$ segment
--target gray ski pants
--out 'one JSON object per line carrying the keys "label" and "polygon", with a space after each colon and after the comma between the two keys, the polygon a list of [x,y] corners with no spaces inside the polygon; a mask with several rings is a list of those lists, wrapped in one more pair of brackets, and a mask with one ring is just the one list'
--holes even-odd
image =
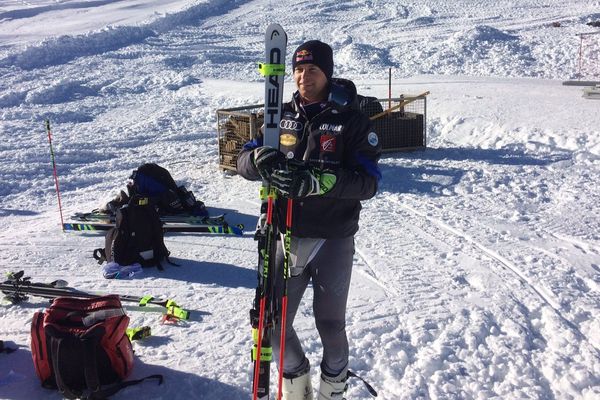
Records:
{"label": "gray ski pants", "polygon": [[[285,374],[293,376],[307,368],[307,361],[299,339],[293,327],[293,323],[302,298],[310,280],[312,279],[313,293],[313,310],[316,326],[322,342],[323,352],[321,367],[327,373],[335,376],[347,366],[349,352],[345,326],[345,319],[347,300],[351,278],[354,249],[354,237],[338,239],[327,239],[313,258],[299,275],[291,277],[288,281],[288,301],[283,369]],[[272,345],[276,360],[281,366],[279,358],[280,328],[279,324],[275,327]],[[283,251],[279,245],[276,256],[276,268],[283,268]],[[281,293],[282,283],[282,278],[276,282],[277,293]],[[282,275],[277,272],[276,276]]]}

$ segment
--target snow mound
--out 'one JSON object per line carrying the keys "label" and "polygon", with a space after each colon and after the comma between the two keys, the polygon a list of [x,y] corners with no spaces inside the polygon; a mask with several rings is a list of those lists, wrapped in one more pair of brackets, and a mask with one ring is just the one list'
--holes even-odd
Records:
{"label": "snow mound", "polygon": [[334,49],[335,64],[337,70],[336,75],[345,71],[350,70],[356,73],[368,73],[374,71],[378,71],[384,68],[392,65],[389,59],[389,54],[387,50],[375,47],[368,44],[352,42],[338,50]]}
{"label": "snow mound", "polygon": [[[79,35],[63,35],[46,39],[38,43],[27,46],[23,49],[19,49],[0,60],[0,67],[7,67],[14,66],[26,70],[30,70],[43,67],[64,64],[80,57],[101,54],[119,49],[142,42],[146,39],[178,27],[197,24],[201,20],[209,16],[218,14],[226,10],[230,3],[225,0],[201,2],[186,7],[182,10],[170,13],[157,14],[136,26],[126,26],[108,25],[104,28]],[[27,11],[18,9],[16,12]]]}
{"label": "snow mound", "polygon": [[16,91],[10,91],[6,94],[0,95],[0,108],[6,108],[18,106],[20,104],[24,101],[27,93],[21,90]]}
{"label": "snow mound", "polygon": [[74,81],[67,78],[66,79],[62,79],[55,83],[30,91],[25,98],[26,102],[33,104],[56,104],[81,99],[90,96],[95,96],[98,94],[96,90],[83,84],[79,81]]}
{"label": "snow mound", "polygon": [[512,35],[490,26],[482,25],[484,26],[477,26],[465,32],[460,32],[454,35],[453,39],[458,40],[462,39],[466,43],[476,44],[482,42],[487,42],[491,43],[513,41],[520,40],[517,36]]}
{"label": "snow mound", "polygon": [[47,39],[38,44],[28,46],[22,51],[0,60],[0,67],[7,67],[14,66],[26,70],[30,70],[43,67],[64,64],[77,58],[113,51],[141,41],[156,34],[152,29],[141,27],[108,27],[98,32],[75,36],[65,35],[54,38]]}
{"label": "snow mound", "polygon": [[531,67],[535,64],[535,60],[528,45],[522,44],[518,37],[489,26],[477,26],[473,28],[458,32],[445,41],[441,42],[441,46],[433,49],[430,60],[431,64],[431,71],[435,70],[442,71],[447,74],[459,74],[464,73],[478,75],[517,76],[538,76],[542,74]]}

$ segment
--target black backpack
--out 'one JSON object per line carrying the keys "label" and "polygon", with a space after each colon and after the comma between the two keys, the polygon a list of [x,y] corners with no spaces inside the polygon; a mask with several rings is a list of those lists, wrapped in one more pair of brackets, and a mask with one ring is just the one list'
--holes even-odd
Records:
{"label": "black backpack", "polygon": [[161,261],[166,259],[169,263],[168,257],[170,253],[164,243],[164,234],[160,217],[155,207],[147,197],[132,196],[128,204],[118,209],[116,216],[116,226],[108,231],[105,237],[105,247],[94,250],[93,256],[101,265],[104,261],[115,262],[123,266],[138,263],[145,267],[155,266],[162,270]]}
{"label": "black backpack", "polygon": [[146,163],[134,170],[130,178],[127,188],[130,196],[138,195],[148,197],[153,204],[157,207],[160,215],[171,214],[178,214],[187,213],[198,216],[203,216],[208,215],[204,203],[195,199],[194,195],[183,186],[178,186],[172,177],[168,170],[154,163]]}

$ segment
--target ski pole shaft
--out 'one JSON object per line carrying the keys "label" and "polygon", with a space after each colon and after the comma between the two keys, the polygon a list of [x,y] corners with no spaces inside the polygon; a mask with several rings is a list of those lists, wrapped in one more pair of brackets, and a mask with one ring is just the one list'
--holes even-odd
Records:
{"label": "ski pole shaft", "polygon": [[65,228],[62,209],[60,192],[56,165],[55,161],[55,157],[52,144],[52,136],[50,126],[50,122],[48,119],[45,121],[45,125],[47,133],[50,150],[51,158],[53,169],[53,174],[55,183],[55,187],[57,195],[59,210],[61,222],[61,227],[64,232]]}
{"label": "ski pole shaft", "polygon": [[280,345],[279,364],[278,387],[278,391],[277,400],[281,400],[282,393],[283,370],[285,350],[286,328],[287,305],[288,299],[287,292],[287,288],[289,273],[289,259],[291,244],[291,234],[292,216],[293,200],[289,197],[287,202],[286,223],[286,231],[284,239],[284,252],[283,275],[283,285],[282,306],[280,322]]}
{"label": "ski pole shaft", "polygon": [[[274,193],[268,184],[263,186],[267,195],[267,209],[265,225],[267,234],[265,251],[263,255],[263,262],[262,281],[261,296],[259,306],[259,316],[258,327],[256,335],[256,347],[253,386],[253,400],[257,400],[259,393],[259,382],[262,374],[263,379],[268,379],[269,375],[266,370],[261,372],[262,353],[263,351],[262,344],[265,334],[265,329],[269,328],[269,325],[265,326],[267,297],[273,294],[267,291],[268,285],[273,283],[269,280],[270,272],[271,250],[274,238],[273,231],[273,220],[274,198]],[[268,392],[262,394],[268,398]],[[268,364],[262,368],[269,368]],[[271,307],[269,305],[269,312]]]}

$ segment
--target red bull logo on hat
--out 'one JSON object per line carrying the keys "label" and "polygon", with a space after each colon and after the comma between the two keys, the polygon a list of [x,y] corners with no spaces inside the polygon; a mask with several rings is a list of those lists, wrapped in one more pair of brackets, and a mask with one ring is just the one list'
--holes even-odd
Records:
{"label": "red bull logo on hat", "polygon": [[313,59],[312,53],[308,50],[301,50],[296,53],[296,62],[301,62],[312,61]]}

